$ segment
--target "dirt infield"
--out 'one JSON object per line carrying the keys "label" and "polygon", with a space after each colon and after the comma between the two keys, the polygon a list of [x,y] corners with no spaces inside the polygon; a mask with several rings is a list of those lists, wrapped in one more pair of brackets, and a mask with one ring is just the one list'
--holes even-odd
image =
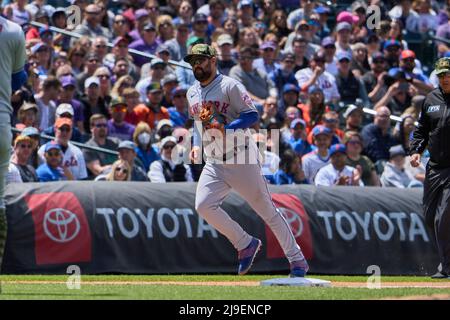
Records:
{"label": "dirt infield", "polygon": [[[138,286],[153,285],[169,285],[192,286],[234,286],[255,287],[260,285],[260,281],[82,281],[83,285],[134,285]],[[446,289],[450,289],[450,281],[444,281],[440,282],[381,282],[381,288],[427,288]],[[339,288],[367,288],[367,282],[346,282],[332,281],[332,287]],[[9,283],[12,284],[67,284],[63,281],[4,281],[5,284]]]}

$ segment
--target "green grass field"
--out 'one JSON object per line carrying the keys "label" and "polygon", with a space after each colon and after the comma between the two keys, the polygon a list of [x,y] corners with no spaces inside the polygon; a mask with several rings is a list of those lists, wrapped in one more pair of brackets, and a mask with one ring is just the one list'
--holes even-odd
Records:
{"label": "green grass field", "polygon": [[[68,276],[0,276],[1,287],[0,300],[7,299],[68,299],[72,300],[81,299],[116,299],[120,300],[137,299],[149,299],[168,300],[172,299],[191,300],[268,300],[365,299],[376,299],[410,297],[419,298],[436,297],[450,299],[450,280],[432,280],[427,277],[381,277],[381,285],[397,286],[393,288],[371,289],[364,287],[368,277],[328,276],[307,276],[332,281],[332,288],[266,287],[258,286],[259,281],[283,276],[272,275],[268,276],[258,275],[242,276],[220,275],[138,276],[81,276],[80,289],[68,289],[67,284]],[[349,287],[356,284],[360,287]]]}

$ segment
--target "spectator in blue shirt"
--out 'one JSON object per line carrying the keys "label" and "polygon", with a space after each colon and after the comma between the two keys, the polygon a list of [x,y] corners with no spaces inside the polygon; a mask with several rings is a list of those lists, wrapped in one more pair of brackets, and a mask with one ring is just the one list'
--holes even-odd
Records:
{"label": "spectator in blue shirt", "polygon": [[68,167],[62,166],[62,150],[59,144],[58,145],[54,140],[46,144],[44,157],[45,157],[46,162],[39,166],[36,173],[40,182],[45,182],[67,180],[73,180],[73,176]]}
{"label": "spectator in blue shirt", "polygon": [[273,179],[273,183],[277,185],[292,184],[302,184],[307,183],[303,172],[301,168],[301,164],[300,159],[293,150],[287,148],[282,155],[279,169],[274,175]]}
{"label": "spectator in blue shirt", "polygon": [[172,90],[172,98],[173,106],[168,109],[169,115],[174,127],[185,127],[187,121],[189,117],[188,114],[188,104],[187,100],[186,95],[187,90],[185,88],[178,86]]}
{"label": "spectator in blue shirt", "polygon": [[283,91],[284,86],[287,84],[292,84],[298,86],[298,83],[295,77],[294,69],[295,65],[295,58],[294,54],[290,53],[286,53],[281,60],[281,64],[277,67],[273,71],[269,73],[269,77],[274,83],[279,93]]}
{"label": "spectator in blue shirt", "polygon": [[160,159],[159,153],[157,149],[151,145],[151,140],[152,132],[150,126],[144,122],[140,122],[136,127],[135,131],[133,135],[133,140],[136,145],[136,150],[137,158],[142,162],[144,166],[145,172],[148,172],[150,165],[152,162]]}
{"label": "spectator in blue shirt", "polygon": [[288,142],[296,154],[300,157],[312,151],[310,144],[307,141],[307,137],[305,129],[307,124],[301,119],[294,119],[290,125],[291,136]]}

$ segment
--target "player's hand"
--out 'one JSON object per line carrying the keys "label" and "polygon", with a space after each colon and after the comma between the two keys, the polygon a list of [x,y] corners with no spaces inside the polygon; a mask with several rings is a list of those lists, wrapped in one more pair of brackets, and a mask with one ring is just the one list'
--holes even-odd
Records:
{"label": "player's hand", "polygon": [[193,146],[190,152],[190,157],[191,163],[196,163],[199,158],[200,154],[200,147],[196,146]]}
{"label": "player's hand", "polygon": [[414,154],[413,154],[410,159],[410,163],[412,167],[418,167],[420,164],[421,159],[421,155],[418,153]]}

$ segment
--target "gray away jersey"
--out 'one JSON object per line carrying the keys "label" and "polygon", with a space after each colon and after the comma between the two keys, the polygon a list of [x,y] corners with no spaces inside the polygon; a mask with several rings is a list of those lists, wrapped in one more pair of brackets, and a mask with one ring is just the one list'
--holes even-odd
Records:
{"label": "gray away jersey", "polygon": [[0,111],[12,113],[13,111],[10,104],[11,92],[11,75],[20,71],[23,69],[26,60],[25,41],[25,37],[22,29],[19,25],[0,16]]}
{"label": "gray away jersey", "polygon": [[[203,105],[212,102],[218,113],[222,114],[226,119],[226,123],[230,123],[235,120],[238,119],[241,113],[252,112],[257,112],[257,110],[253,103],[244,86],[235,79],[220,74],[207,86],[203,88],[197,80],[192,87],[191,86],[187,92],[187,97],[189,104],[189,116],[196,121],[199,121],[199,114],[202,109]],[[257,148],[252,138],[251,138],[249,145],[253,150],[257,152]],[[205,154],[210,158],[211,156],[205,147]],[[251,137],[249,131],[245,130],[246,134]]]}

